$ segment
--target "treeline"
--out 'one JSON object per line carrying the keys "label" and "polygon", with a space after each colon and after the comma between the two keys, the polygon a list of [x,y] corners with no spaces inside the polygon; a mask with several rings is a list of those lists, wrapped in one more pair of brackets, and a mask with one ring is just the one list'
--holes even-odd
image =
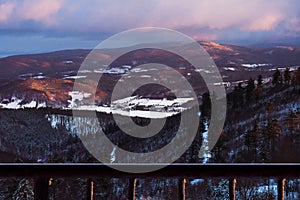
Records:
{"label": "treeline", "polygon": [[248,79],[246,83],[241,82],[236,85],[231,93],[228,94],[228,98],[229,106],[234,109],[243,108],[247,104],[260,101],[262,97],[265,88],[270,88],[268,87],[274,88],[272,92],[291,86],[295,87],[296,90],[300,85],[300,67],[295,71],[291,71],[289,67],[285,67],[287,68],[282,72],[277,68],[273,74],[272,77],[271,85],[264,86],[264,81],[262,75],[259,75],[256,80],[251,77]]}
{"label": "treeline", "polygon": [[300,137],[300,104],[299,100],[300,94],[300,66],[297,70],[291,71],[288,67],[283,71],[275,70],[271,78],[265,79],[260,75],[256,79],[250,78],[244,83],[239,83],[227,97],[228,102],[226,123],[222,134],[217,144],[213,150],[213,155],[210,162],[300,162],[299,157],[295,156],[299,153]]}

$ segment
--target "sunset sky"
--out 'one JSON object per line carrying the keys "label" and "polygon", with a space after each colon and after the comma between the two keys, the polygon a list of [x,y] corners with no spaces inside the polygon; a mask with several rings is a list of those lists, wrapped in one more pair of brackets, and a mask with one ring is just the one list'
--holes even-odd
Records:
{"label": "sunset sky", "polygon": [[0,57],[12,54],[47,52],[62,49],[85,48],[92,48],[103,40],[114,34],[128,29],[149,26],[169,28],[182,32],[195,39],[216,41],[222,43],[241,44],[246,45],[263,44],[300,45],[300,0],[294,0],[171,0],[0,0]]}

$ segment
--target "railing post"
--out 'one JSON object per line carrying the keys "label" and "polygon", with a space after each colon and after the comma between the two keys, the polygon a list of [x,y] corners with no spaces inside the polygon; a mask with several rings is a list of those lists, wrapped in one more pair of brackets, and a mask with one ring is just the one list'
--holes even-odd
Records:
{"label": "railing post", "polygon": [[135,198],[136,188],[136,183],[137,179],[133,178],[132,177],[129,181],[128,194],[128,200],[135,200],[136,196]]}
{"label": "railing post", "polygon": [[182,200],[186,200],[186,182],[187,182],[186,178],[182,179],[179,179],[179,199]]}
{"label": "railing post", "polygon": [[94,181],[93,183],[92,179],[88,178],[87,180],[86,193],[87,200],[93,200],[94,198]]}
{"label": "railing post", "polygon": [[49,183],[49,179],[45,177],[37,177],[39,178],[35,179],[34,194],[34,199],[37,200],[48,200],[48,191]]}
{"label": "railing post", "polygon": [[282,178],[278,179],[277,191],[278,193],[278,200],[284,200],[284,193],[285,183],[286,179],[285,178]]}
{"label": "railing post", "polygon": [[236,178],[232,178],[234,179],[229,179],[229,199],[232,200],[236,200]]}

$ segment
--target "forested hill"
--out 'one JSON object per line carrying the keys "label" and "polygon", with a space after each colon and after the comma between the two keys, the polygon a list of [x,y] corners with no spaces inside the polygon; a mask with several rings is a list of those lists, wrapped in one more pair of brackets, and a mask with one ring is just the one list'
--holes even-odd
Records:
{"label": "forested hill", "polygon": [[251,78],[244,84],[240,84],[234,88],[233,92],[228,95],[228,108],[226,122],[223,133],[214,151],[212,162],[300,162],[300,157],[298,156],[300,152],[300,95],[300,67],[296,72],[291,73],[288,68],[282,72],[276,70],[273,75],[271,83],[267,85],[262,84],[260,75],[256,80]]}

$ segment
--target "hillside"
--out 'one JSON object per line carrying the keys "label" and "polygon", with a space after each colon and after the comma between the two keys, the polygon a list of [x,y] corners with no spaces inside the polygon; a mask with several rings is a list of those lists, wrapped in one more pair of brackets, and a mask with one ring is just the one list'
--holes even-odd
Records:
{"label": "hillside", "polygon": [[[199,74],[185,61],[180,58],[161,50],[145,49],[129,53],[121,57],[105,70],[101,71],[94,69],[90,71],[80,71],[80,76],[77,75],[80,65],[89,52],[89,50],[68,50],[42,54],[13,56],[0,59],[0,104],[4,100],[9,103],[14,99],[20,99],[21,105],[33,102],[30,107],[38,107],[43,105],[47,105],[53,107],[69,106],[68,100],[72,98],[71,92],[73,84],[76,79],[84,80],[88,76],[99,73],[103,74],[101,81],[97,88],[96,102],[100,103],[109,104],[113,86],[122,75],[132,68],[139,70],[138,65],[150,62],[155,62],[165,64],[175,69],[187,78],[193,87],[197,95],[201,95],[206,89]],[[287,46],[278,46],[270,48],[252,47],[247,47],[219,44],[212,42],[199,42],[208,52],[214,60],[219,69],[223,79],[223,83],[229,92],[240,82],[246,82],[250,77],[256,78],[260,73],[263,77],[266,84],[269,80],[276,68],[283,70],[288,66],[292,72],[298,67],[300,62],[300,48]],[[147,88],[148,93],[141,94],[145,96],[150,94],[159,97],[164,95],[164,90],[160,94],[156,92],[157,88],[151,91],[151,87]],[[84,87],[89,87],[98,83],[84,82],[83,80]],[[106,55],[104,51],[101,59],[105,59]],[[162,72],[158,76],[165,76]]]}
{"label": "hillside", "polygon": [[[208,135],[207,128],[210,123],[210,100],[205,84],[193,68],[183,61],[167,52],[150,49],[134,52],[120,58],[104,71],[86,71],[77,76],[77,72],[81,63],[89,51],[85,50],[73,50],[34,55],[13,56],[0,59],[0,162],[98,162],[86,149],[79,137],[75,121],[81,123],[81,133],[88,136],[102,129],[110,140],[117,146],[133,152],[149,152],[157,150],[170,142],[177,133],[181,113],[192,108],[188,98],[176,98],[167,88],[149,85],[137,91],[130,97],[110,103],[110,97],[115,83],[130,69],[138,70],[138,64],[154,61],[170,65],[183,75],[191,84],[196,93],[200,106],[199,121],[193,122],[200,124],[193,145],[175,162],[194,163],[217,162],[221,163],[242,162],[252,163],[279,162],[300,162],[299,152],[300,138],[300,68],[300,49],[296,47],[284,47],[280,46],[267,48],[225,45],[209,42],[200,42],[214,59],[222,75],[227,94],[227,114],[224,128],[217,145],[202,158],[198,157],[201,145],[206,145]],[[139,114],[130,116],[135,123],[141,126],[147,125],[152,118],[144,115],[144,110],[168,115],[166,124],[158,134],[152,137],[143,139],[129,136],[118,127],[111,113],[106,110],[113,110],[114,114],[120,115],[129,110]],[[137,190],[140,198],[153,196],[163,199],[168,197],[177,198],[178,180],[174,179],[158,180],[150,180],[138,179]],[[212,199],[223,195],[228,189],[224,180],[199,179],[188,181],[188,195],[193,199],[206,196]],[[83,179],[70,180],[54,179],[50,189],[53,196],[72,199],[85,196],[82,186],[86,183]],[[99,180],[94,183],[97,187],[95,195],[100,198],[115,198],[124,199],[128,182],[120,179]],[[91,93],[87,92],[73,91],[74,80],[80,79],[88,92],[95,83],[86,78],[93,73],[104,74],[99,85],[98,83],[93,107],[82,107],[91,97]],[[31,188],[32,183],[25,180],[13,180],[9,182],[10,189],[1,194],[11,200],[14,191],[22,186]],[[107,162],[115,162],[121,154],[114,150],[103,156]],[[264,181],[248,186],[245,180],[246,186],[239,186],[239,191],[267,185]],[[292,183],[288,186],[297,192],[297,180],[286,180]],[[71,109],[82,109],[81,116],[73,117]],[[270,195],[265,191],[254,194],[264,199]],[[164,77],[168,75],[168,70],[163,70],[157,75]],[[98,110],[96,118],[90,116],[92,109]],[[207,194],[199,194],[198,188],[204,188]],[[0,188],[8,183],[0,180]],[[172,156],[173,152],[168,152],[167,156]]]}

